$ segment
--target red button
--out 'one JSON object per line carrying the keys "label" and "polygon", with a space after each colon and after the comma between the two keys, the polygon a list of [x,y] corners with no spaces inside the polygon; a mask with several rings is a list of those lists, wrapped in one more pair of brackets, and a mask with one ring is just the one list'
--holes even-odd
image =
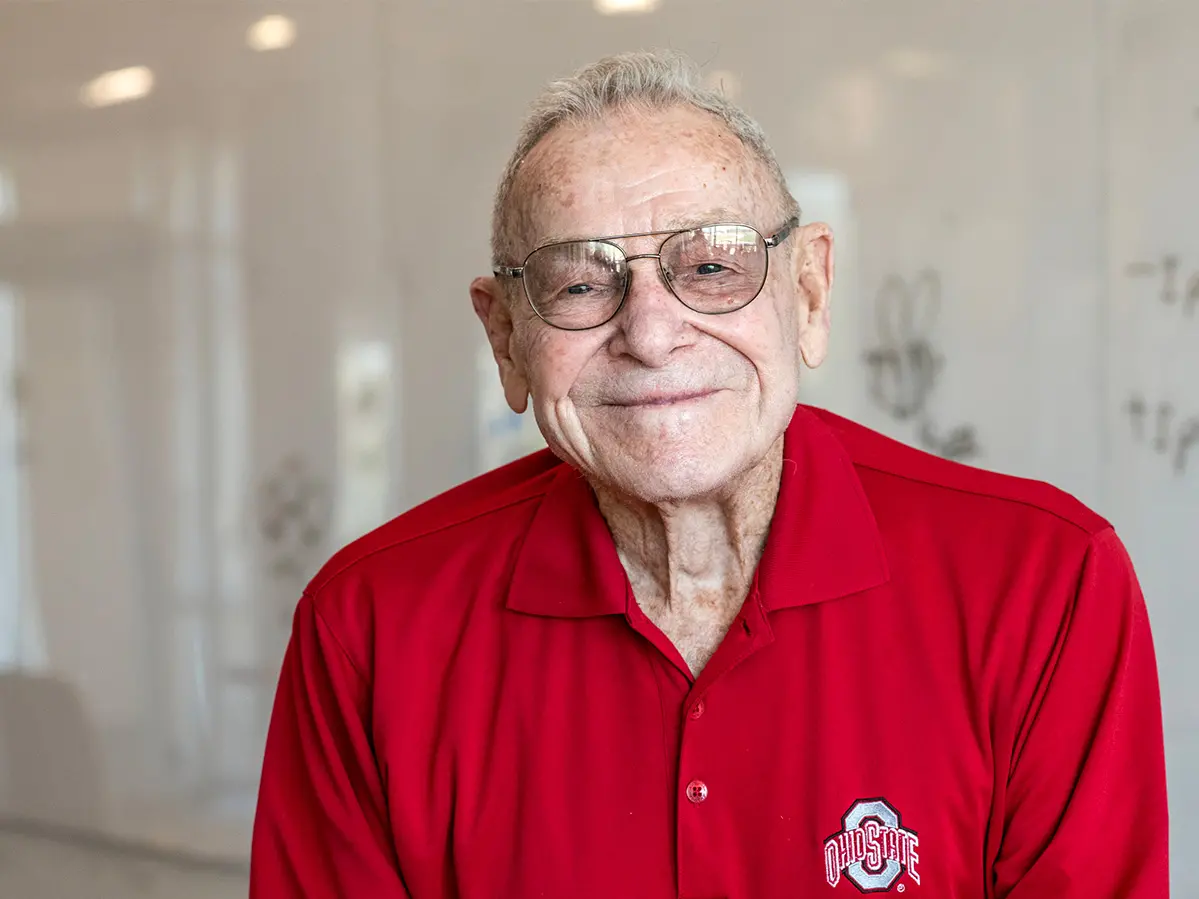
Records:
{"label": "red button", "polygon": [[708,793],[708,787],[701,780],[694,780],[686,787],[686,796],[692,803],[697,804],[701,803],[706,800]]}
{"label": "red button", "polygon": [[689,712],[689,717],[692,719],[698,719],[705,713],[705,704],[702,699],[698,699],[691,708]]}

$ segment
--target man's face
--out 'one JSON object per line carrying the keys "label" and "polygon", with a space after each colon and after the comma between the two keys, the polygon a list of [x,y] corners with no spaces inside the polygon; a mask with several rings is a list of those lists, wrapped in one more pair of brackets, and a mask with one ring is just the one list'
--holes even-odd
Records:
{"label": "man's face", "polygon": [[[501,288],[481,278],[471,290],[496,352],[509,401],[518,408],[527,389],[542,433],[554,451],[594,479],[647,502],[664,502],[712,495],[763,459],[780,437],[795,409],[802,358],[819,365],[828,332],[827,293],[832,274],[831,238],[823,225],[808,225],[769,252],[769,274],[760,294],[747,307],[724,315],[705,315],[686,308],[663,283],[654,258],[630,262],[630,287],[624,306],[610,322],[587,331],[562,331],[535,316],[518,285],[510,285],[506,301],[494,298]],[[528,157],[519,178],[527,250],[549,241],[667,230],[725,221],[744,222],[769,237],[784,221],[766,171],[716,119],[699,111],[681,108],[649,115],[618,116],[586,127],[562,127],[549,134]],[[657,252],[664,235],[616,241],[628,255]]]}

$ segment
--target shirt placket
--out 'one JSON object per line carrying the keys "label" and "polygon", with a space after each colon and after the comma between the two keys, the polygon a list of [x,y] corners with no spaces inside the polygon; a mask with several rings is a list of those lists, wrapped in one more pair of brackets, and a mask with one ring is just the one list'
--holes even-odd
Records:
{"label": "shirt placket", "polygon": [[[730,830],[728,797],[738,788],[738,778],[755,775],[739,769],[737,760],[728,757],[739,705],[736,691],[729,687],[724,676],[774,639],[756,589],[747,599],[720,646],[698,678],[693,678],[672,645],[663,653],[683,674],[691,685],[682,703],[664,703],[664,714],[681,716],[681,720],[663,722],[668,731],[676,727],[679,734],[675,774],[676,852],[679,899],[715,899],[729,895],[730,885],[739,879],[729,866],[735,863],[717,835]],[[654,632],[645,635],[662,650],[665,638],[647,619],[635,622],[638,631],[647,626]]]}

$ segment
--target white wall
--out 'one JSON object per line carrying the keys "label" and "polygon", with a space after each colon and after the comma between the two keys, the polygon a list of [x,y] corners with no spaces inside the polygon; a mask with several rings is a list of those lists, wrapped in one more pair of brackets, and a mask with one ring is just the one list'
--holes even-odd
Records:
{"label": "white wall", "polygon": [[[910,441],[1065,487],[1111,518],[1130,545],[1144,581],[1161,654],[1176,846],[1199,839],[1199,708],[1190,696],[1199,663],[1189,649],[1199,577],[1189,562],[1199,541],[1199,423],[1192,452],[1184,446],[1199,410],[1199,298],[1199,68],[1192,62],[1199,12],[1192,0],[946,0],[815,2],[664,0],[651,16],[601,17],[586,0],[288,0],[300,32],[293,48],[260,55],[244,47],[243,32],[267,6],[231,0],[0,3],[0,169],[6,189],[0,224],[0,278],[19,298],[25,460],[2,456],[0,519],[22,524],[21,575],[0,571],[0,621],[22,632],[0,634],[0,645],[25,673],[4,683],[9,708],[26,709],[28,695],[58,696],[60,717],[40,715],[41,727],[83,738],[57,741],[0,719],[0,816],[48,819],[243,857],[265,721],[292,605],[304,580],[344,539],[537,442],[529,423],[512,422],[497,401],[465,288],[486,267],[490,197],[525,105],[544,81],[610,51],[667,44],[693,53],[763,121],[807,213],[829,218],[842,238],[832,361],[805,381],[806,397]],[[82,107],[78,87],[99,72],[139,63],[158,76],[149,98],[105,110]],[[1176,299],[1163,295],[1165,271],[1136,268],[1177,256]],[[1199,892],[1199,872],[1176,866],[1177,892]],[[14,759],[32,759],[40,771],[16,771]]]}
{"label": "white wall", "polygon": [[248,873],[230,865],[219,865],[113,848],[102,843],[67,843],[45,836],[22,835],[0,831],[0,894],[7,899],[88,899],[93,896],[108,899],[244,899],[248,890]]}

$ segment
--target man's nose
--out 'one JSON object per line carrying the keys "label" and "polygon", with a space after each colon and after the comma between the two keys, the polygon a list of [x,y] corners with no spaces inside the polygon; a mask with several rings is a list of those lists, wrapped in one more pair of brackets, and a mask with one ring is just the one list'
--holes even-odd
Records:
{"label": "man's nose", "polygon": [[629,263],[639,260],[655,260],[655,264],[630,265],[628,292],[624,305],[616,319],[620,330],[612,345],[613,352],[629,354],[650,368],[664,364],[672,351],[688,341],[687,310],[671,291],[660,263],[660,254],[645,253],[627,257]]}

